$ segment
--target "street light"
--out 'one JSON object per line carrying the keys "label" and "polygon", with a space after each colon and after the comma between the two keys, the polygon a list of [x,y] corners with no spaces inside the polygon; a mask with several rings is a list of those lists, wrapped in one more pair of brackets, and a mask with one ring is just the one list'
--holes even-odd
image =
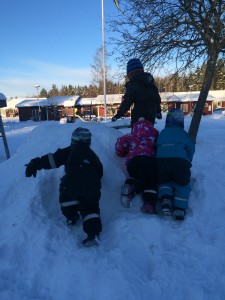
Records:
{"label": "street light", "polygon": [[105,40],[104,23],[104,0],[101,1],[102,19],[102,52],[103,60],[102,64],[103,72],[103,82],[104,98],[104,102],[105,118],[105,122],[107,118],[107,113],[106,96],[106,74],[105,57]]}
{"label": "street light", "polygon": [[34,86],[37,90],[37,94],[38,102],[38,108],[39,106],[38,111],[38,118],[40,122],[40,112],[41,112],[39,100],[39,95],[38,90],[40,86],[41,85],[36,85]]}
{"label": "street light", "polygon": [[191,91],[194,85],[189,85],[190,93],[190,116],[192,116],[192,108],[191,95]]}

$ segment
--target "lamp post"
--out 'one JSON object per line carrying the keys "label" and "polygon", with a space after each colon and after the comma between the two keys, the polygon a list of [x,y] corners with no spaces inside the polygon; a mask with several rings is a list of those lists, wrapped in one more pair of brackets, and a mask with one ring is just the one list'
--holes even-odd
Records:
{"label": "lamp post", "polygon": [[39,95],[38,90],[40,86],[41,85],[37,85],[33,86],[37,89],[37,93],[38,105],[38,118],[40,122],[40,112],[41,112],[39,100]]}
{"label": "lamp post", "polygon": [[191,91],[194,85],[189,85],[190,93],[190,116],[192,116],[192,108],[191,95]]}
{"label": "lamp post", "polygon": [[101,1],[102,7],[101,6],[102,10],[102,54],[103,60],[102,64],[103,74],[103,82],[104,102],[105,118],[105,122],[107,118],[107,113],[106,96],[106,74],[105,57],[105,40],[104,23],[104,0]]}

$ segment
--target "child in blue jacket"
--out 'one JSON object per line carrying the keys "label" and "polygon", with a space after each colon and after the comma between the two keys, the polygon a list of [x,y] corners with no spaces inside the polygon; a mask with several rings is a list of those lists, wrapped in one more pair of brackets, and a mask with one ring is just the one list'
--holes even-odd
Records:
{"label": "child in blue jacket", "polygon": [[165,127],[161,132],[157,140],[157,149],[156,158],[157,170],[158,192],[158,198],[161,203],[161,206],[163,215],[168,216],[172,215],[175,220],[184,220],[188,206],[189,195],[191,191],[190,184],[191,173],[190,169],[192,165],[191,164],[195,150],[195,146],[194,143],[188,134],[184,129],[184,114],[182,110],[178,109],[172,109],[167,114]]}

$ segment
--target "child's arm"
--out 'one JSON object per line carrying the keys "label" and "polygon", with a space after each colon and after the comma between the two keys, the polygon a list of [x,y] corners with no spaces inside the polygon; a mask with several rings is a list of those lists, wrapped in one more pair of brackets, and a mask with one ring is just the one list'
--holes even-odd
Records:
{"label": "child's arm", "polygon": [[25,165],[26,167],[25,173],[26,177],[32,177],[30,176],[36,177],[37,171],[42,169],[43,168],[42,165],[41,160],[38,156],[37,158],[32,159],[29,163]]}
{"label": "child's arm", "polygon": [[29,163],[24,166],[26,166],[26,170],[25,173],[26,177],[32,177],[30,176],[36,177],[37,171],[43,169],[50,169],[57,168],[64,164],[65,164],[67,158],[70,151],[70,145],[69,147],[61,149],[58,149],[55,153],[51,153],[32,159]]}

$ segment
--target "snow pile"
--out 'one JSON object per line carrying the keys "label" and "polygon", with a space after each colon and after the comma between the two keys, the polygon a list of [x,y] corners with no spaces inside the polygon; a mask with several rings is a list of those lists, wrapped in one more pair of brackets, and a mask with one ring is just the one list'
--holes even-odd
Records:
{"label": "snow pile", "polygon": [[[143,214],[140,209],[142,203],[140,196],[136,196],[132,208],[125,210],[119,203],[120,187],[125,180],[124,160],[115,156],[114,145],[117,138],[131,129],[116,130],[110,127],[120,123],[95,123],[78,121],[74,124],[55,122],[4,122],[5,129],[11,155],[9,160],[5,159],[4,147],[0,148],[0,172],[1,176],[0,187],[0,300],[40,299],[57,300],[67,299],[86,300],[146,300],[153,299],[216,300],[225,299],[225,261],[224,257],[225,247],[225,206],[224,189],[225,167],[225,141],[224,136],[225,118],[221,115],[203,117],[201,124],[192,169],[192,177],[195,178],[191,195],[189,214],[184,222],[177,222]],[[54,151],[69,144],[72,131],[75,127],[84,126],[92,131],[92,147],[101,159],[104,167],[104,175],[102,182],[101,212],[103,227],[100,247],[88,249],[82,247],[81,242],[85,235],[82,230],[81,220],[74,228],[67,227],[58,202],[58,187],[60,178],[63,174],[63,167],[53,170],[41,170],[35,178],[25,178],[25,165],[32,158]],[[154,126],[159,130],[163,129],[165,116]],[[186,130],[190,123],[190,117],[185,117]]]}

